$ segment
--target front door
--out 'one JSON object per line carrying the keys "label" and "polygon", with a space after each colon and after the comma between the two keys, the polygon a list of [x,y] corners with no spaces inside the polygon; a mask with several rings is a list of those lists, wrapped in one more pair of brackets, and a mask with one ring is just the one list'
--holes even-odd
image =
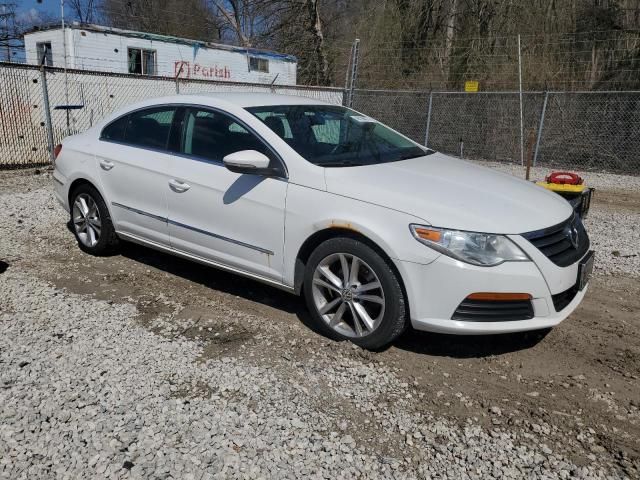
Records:
{"label": "front door", "polygon": [[169,244],[167,224],[167,189],[168,185],[170,156],[167,151],[169,136],[176,108],[171,106],[161,106],[135,111],[109,124],[102,132],[99,152],[96,153],[97,167],[101,184],[112,213],[114,226],[118,232],[128,234],[165,245]]}
{"label": "front door", "polygon": [[171,244],[174,248],[244,271],[279,281],[282,281],[285,203],[287,188],[287,179],[234,173],[226,169],[222,161],[224,156],[239,150],[258,150],[271,158],[273,162],[280,162],[273,152],[256,136],[238,121],[224,113],[206,108],[188,108],[184,116],[180,153],[172,156],[170,163],[170,189],[168,193],[169,217],[168,225]]}

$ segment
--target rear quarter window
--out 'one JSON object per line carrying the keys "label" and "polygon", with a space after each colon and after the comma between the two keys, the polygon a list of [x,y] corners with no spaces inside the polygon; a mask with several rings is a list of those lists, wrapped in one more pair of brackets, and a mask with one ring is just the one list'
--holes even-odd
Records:
{"label": "rear quarter window", "polygon": [[124,141],[125,137],[126,126],[128,122],[128,116],[126,115],[118,119],[105,126],[101,133],[100,138],[104,140],[117,141]]}

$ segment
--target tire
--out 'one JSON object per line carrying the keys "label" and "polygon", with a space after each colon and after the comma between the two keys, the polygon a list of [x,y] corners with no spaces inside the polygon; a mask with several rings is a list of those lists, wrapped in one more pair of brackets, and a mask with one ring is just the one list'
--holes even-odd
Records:
{"label": "tire", "polygon": [[[315,249],[307,262],[303,283],[303,291],[308,308],[314,321],[322,331],[332,338],[348,340],[364,348],[374,350],[383,348],[395,340],[405,329],[407,322],[407,314],[406,299],[398,277],[389,262],[367,244],[352,238],[341,237],[327,240]],[[358,267],[354,276],[354,263]],[[350,272],[345,276],[345,270]]]}
{"label": "tire", "polygon": [[89,254],[96,256],[106,255],[115,251],[120,243],[115,230],[110,215],[103,198],[91,184],[83,184],[74,189],[70,197],[70,208],[71,226],[80,249]]}

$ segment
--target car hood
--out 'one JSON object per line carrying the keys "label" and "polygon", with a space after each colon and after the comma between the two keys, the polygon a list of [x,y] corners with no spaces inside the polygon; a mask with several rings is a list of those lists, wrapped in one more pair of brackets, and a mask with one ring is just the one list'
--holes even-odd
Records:
{"label": "car hood", "polygon": [[376,165],[325,169],[326,186],[329,192],[397,210],[423,219],[434,226],[489,233],[517,234],[540,229],[557,224],[567,219],[572,213],[571,205],[560,196],[519,178],[439,153],[407,160]]}

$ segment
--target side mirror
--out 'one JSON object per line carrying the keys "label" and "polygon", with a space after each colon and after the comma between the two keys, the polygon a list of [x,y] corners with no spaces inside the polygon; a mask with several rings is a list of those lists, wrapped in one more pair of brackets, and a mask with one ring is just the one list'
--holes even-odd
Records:
{"label": "side mirror", "polygon": [[233,172],[243,174],[249,174],[269,176],[274,175],[277,173],[276,169],[269,167],[270,159],[265,155],[255,150],[242,150],[228,155],[223,158],[223,162],[226,168]]}

